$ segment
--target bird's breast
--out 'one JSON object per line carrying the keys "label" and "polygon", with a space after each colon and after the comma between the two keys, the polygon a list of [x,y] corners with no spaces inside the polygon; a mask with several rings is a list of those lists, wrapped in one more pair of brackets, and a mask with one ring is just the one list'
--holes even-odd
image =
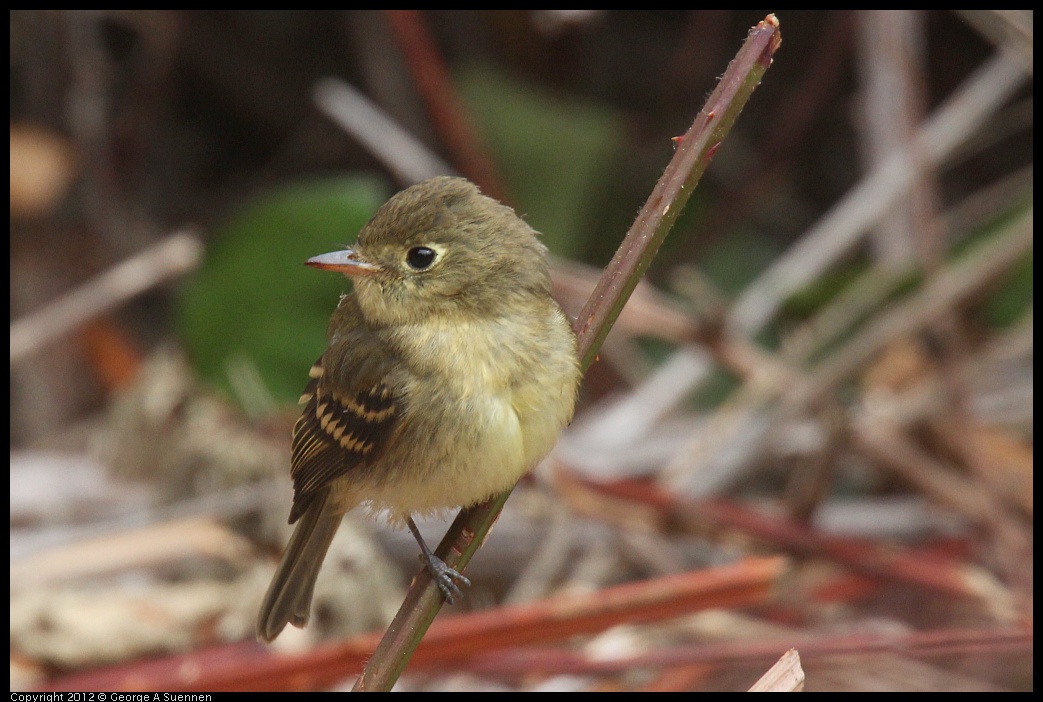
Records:
{"label": "bird's breast", "polygon": [[403,409],[403,433],[394,456],[388,456],[387,484],[372,499],[374,506],[399,513],[426,512],[474,504],[510,487],[550,451],[561,429],[571,420],[578,376],[573,339],[562,314],[556,308],[532,325],[501,320],[454,323],[435,321],[413,327],[392,341],[412,372],[406,390],[407,399]]}

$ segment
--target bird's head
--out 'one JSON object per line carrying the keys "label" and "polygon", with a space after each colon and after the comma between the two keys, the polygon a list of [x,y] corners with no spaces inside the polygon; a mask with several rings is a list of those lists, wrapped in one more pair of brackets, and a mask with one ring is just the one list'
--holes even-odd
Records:
{"label": "bird's head", "polygon": [[309,258],[308,265],[341,273],[353,279],[359,304],[368,321],[376,325],[417,323],[433,315],[496,316],[526,296],[550,294],[550,283],[545,247],[538,241],[536,233],[511,208],[483,195],[472,182],[458,177],[435,177],[401,191],[380,207],[361,231],[353,248]]}

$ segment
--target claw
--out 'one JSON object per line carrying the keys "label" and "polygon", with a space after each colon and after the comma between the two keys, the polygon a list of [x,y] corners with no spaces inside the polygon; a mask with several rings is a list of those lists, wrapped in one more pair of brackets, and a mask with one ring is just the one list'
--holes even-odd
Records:
{"label": "claw", "polygon": [[457,598],[462,598],[463,594],[457,582],[468,587],[472,584],[470,580],[454,569],[448,566],[443,560],[432,554],[427,558],[427,554],[422,554],[419,559],[424,562],[428,570],[447,603],[453,604]]}

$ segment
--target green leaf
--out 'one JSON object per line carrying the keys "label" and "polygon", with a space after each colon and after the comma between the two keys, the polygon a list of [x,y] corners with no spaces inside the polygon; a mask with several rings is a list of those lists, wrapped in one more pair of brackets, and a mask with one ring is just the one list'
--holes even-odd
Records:
{"label": "green leaf", "polygon": [[457,76],[461,92],[509,187],[515,209],[532,226],[541,233],[543,241],[554,254],[570,258],[578,258],[591,231],[598,194],[616,176],[615,169],[622,147],[620,118],[612,111],[594,102],[559,96],[516,79],[487,65],[472,65]]}
{"label": "green leaf", "polygon": [[233,364],[251,363],[276,402],[295,402],[307,381],[307,370],[324,349],[326,324],[340,297],[351,286],[344,277],[307,268],[303,263],[312,256],[336,250],[355,240],[358,232],[388,195],[386,188],[374,178],[350,177],[295,184],[268,194],[246,206],[214,231],[202,268],[184,285],[178,300],[178,319],[182,338],[201,377],[230,392],[228,370]]}

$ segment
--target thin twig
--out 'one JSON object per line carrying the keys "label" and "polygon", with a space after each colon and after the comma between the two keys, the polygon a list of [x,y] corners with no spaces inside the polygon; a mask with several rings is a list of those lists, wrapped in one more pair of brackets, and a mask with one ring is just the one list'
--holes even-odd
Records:
{"label": "thin twig", "polygon": [[12,366],[28,357],[39,348],[64,336],[85,323],[149,289],[193,270],[202,256],[203,246],[197,235],[188,230],[173,235],[144,251],[120,263],[77,289],[12,323],[10,334],[10,361]]}
{"label": "thin twig", "polygon": [[313,91],[313,98],[317,106],[334,122],[362,144],[388,168],[402,185],[410,185],[435,176],[453,174],[453,169],[373,103],[364,95],[352,86],[336,78],[326,78],[317,82]]}
{"label": "thin twig", "polygon": [[801,692],[804,687],[805,674],[801,667],[799,653],[794,649],[790,649],[750,688],[748,692]]}
{"label": "thin twig", "polygon": [[960,17],[983,36],[997,46],[1012,44],[1024,55],[1030,66],[1032,65],[1034,44],[1033,39],[1033,11],[1029,9],[1019,10],[954,10]]}
{"label": "thin twig", "polygon": [[[886,12],[865,10],[858,13],[858,61],[861,90],[859,110],[864,116],[855,124],[862,126],[860,144],[869,172],[883,164],[893,152],[914,149],[912,136],[918,123],[922,120],[922,81],[919,76],[925,50],[922,12],[915,10],[897,10]],[[886,270],[909,268],[915,259],[917,235],[923,237],[914,220],[918,207],[915,201],[925,196],[920,188],[910,187],[871,229],[869,241],[876,264]],[[922,159],[913,151],[914,168],[920,166]]]}
{"label": "thin twig", "polygon": [[458,97],[442,55],[438,50],[431,32],[419,10],[385,10],[385,15],[419,92],[427,106],[432,121],[459,168],[468,178],[478,184],[484,193],[495,199],[508,202],[507,191],[490,156],[485,150],[462,102]]}
{"label": "thin twig", "polygon": [[779,652],[796,647],[805,661],[885,652],[919,657],[1031,651],[1033,644],[1032,629],[1025,627],[1004,627],[985,629],[942,629],[894,634],[877,632],[833,635],[806,634],[776,640],[724,641],[705,644],[691,644],[611,657],[596,657],[586,652],[560,648],[519,648],[508,652],[495,651],[462,661],[456,668],[487,676],[550,675],[558,674],[577,675],[617,674],[636,669],[659,669],[697,663],[750,663],[778,658]]}

